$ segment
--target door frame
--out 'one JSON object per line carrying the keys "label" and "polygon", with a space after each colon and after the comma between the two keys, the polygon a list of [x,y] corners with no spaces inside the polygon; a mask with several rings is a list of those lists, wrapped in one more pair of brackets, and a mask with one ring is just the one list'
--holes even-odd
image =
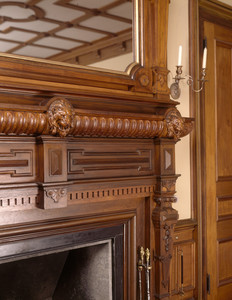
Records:
{"label": "door frame", "polygon": [[[206,278],[207,274],[206,263],[206,217],[205,174],[205,168],[204,151],[205,147],[204,130],[204,125],[201,121],[204,114],[204,91],[200,93],[196,93],[189,89],[190,97],[190,116],[195,118],[195,129],[192,133],[190,138],[191,164],[191,186],[192,218],[196,218],[198,225],[197,235],[198,269],[198,299],[207,299],[207,282]],[[208,21],[215,24],[225,26],[232,29],[232,8],[222,2],[209,0],[189,0],[189,71],[195,82],[200,78],[201,65],[202,61],[204,32],[204,21]]]}

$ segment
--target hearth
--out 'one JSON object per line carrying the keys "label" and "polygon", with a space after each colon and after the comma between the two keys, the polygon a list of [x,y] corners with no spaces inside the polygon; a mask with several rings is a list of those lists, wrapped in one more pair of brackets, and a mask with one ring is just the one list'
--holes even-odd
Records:
{"label": "hearth", "polygon": [[7,300],[104,300],[123,299],[123,226],[119,225],[111,227],[100,228],[78,232],[69,232],[64,234],[52,235],[37,238],[22,240],[4,244],[0,246],[0,300]]}

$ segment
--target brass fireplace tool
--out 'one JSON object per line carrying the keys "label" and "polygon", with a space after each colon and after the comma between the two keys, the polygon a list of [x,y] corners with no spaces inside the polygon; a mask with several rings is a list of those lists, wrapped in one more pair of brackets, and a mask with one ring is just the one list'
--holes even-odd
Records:
{"label": "brass fireplace tool", "polygon": [[[138,266],[139,292],[139,300],[142,300],[142,273],[143,269],[145,270],[146,286],[146,291],[147,299],[145,300],[150,300],[150,271],[152,267],[151,268],[150,261],[150,250],[147,248],[145,251],[143,247],[140,247],[139,256]],[[145,263],[144,260],[144,255],[145,257]]]}

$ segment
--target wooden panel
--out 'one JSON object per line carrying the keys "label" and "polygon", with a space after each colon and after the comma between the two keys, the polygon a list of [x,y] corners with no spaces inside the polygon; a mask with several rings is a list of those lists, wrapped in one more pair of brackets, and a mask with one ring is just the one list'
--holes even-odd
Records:
{"label": "wooden panel", "polygon": [[232,237],[232,219],[229,219],[225,220],[217,222],[217,238],[219,241],[231,239]]}
{"label": "wooden panel", "polygon": [[40,182],[58,182],[67,181],[67,167],[66,144],[64,140],[60,140],[55,137],[49,137],[39,137],[37,138],[39,153],[38,157]]}
{"label": "wooden panel", "polygon": [[173,249],[172,264],[171,262],[170,272],[171,276],[170,287],[172,294],[177,294],[179,292],[179,288],[178,283],[179,282],[178,277],[178,273],[179,269],[178,262],[178,247],[175,247],[174,245]]}
{"label": "wooden panel", "polygon": [[183,270],[184,284],[184,288],[187,289],[191,289],[195,288],[195,244],[193,243],[187,243],[183,245],[182,244],[181,248],[183,252],[183,264],[184,268]]}
{"label": "wooden panel", "polygon": [[[193,299],[194,292],[196,285],[196,270],[196,253],[194,235],[195,227],[195,223],[188,220],[180,220],[177,224],[174,235],[174,243],[173,256],[171,266],[171,276],[170,287],[172,296],[171,299],[174,300],[189,299]],[[181,258],[183,254],[183,273],[182,275]],[[183,274],[183,285],[182,287],[181,277]]]}
{"label": "wooden panel", "polygon": [[227,196],[229,197],[219,197],[218,200],[218,219],[222,219],[226,217],[231,217],[232,219],[232,196]]}
{"label": "wooden panel", "polygon": [[224,181],[218,181],[216,185],[217,192],[217,196],[220,197],[225,196],[232,195],[232,182],[231,180],[228,180]]}
{"label": "wooden panel", "polygon": [[139,141],[127,141],[126,145],[119,141],[112,141],[108,140],[106,141],[102,140],[101,142],[96,142],[94,145],[86,141],[81,143],[77,142],[69,146],[68,153],[68,179],[93,178],[104,178],[124,176],[132,176],[151,175],[154,171],[154,165],[153,160],[154,152],[152,144],[146,144]]}
{"label": "wooden panel", "polygon": [[228,299],[227,297],[232,294],[232,283],[225,285],[221,285],[218,290],[218,299]]}
{"label": "wooden panel", "polygon": [[0,162],[0,179],[1,183],[28,182],[32,182],[35,178],[35,146],[31,139],[28,143],[26,138],[25,143],[14,143],[16,144],[9,143],[9,138],[5,139],[1,138]]}
{"label": "wooden panel", "polygon": [[[171,267],[171,287],[172,295],[179,295],[180,299],[186,299],[188,298],[183,298],[182,291],[185,292],[184,293],[191,290],[194,290],[195,286],[195,243],[193,242],[188,242],[174,247],[172,264]],[[182,276],[181,259],[182,253],[183,255],[183,290],[182,290],[182,286],[181,277]],[[172,296],[172,299],[179,299],[177,298],[173,298]]]}
{"label": "wooden panel", "polygon": [[229,242],[225,242],[219,243],[218,248],[218,263],[219,267],[218,274],[219,285],[226,284],[227,284],[230,282],[232,282],[232,250],[231,252],[232,246],[232,241],[227,241]]}
{"label": "wooden panel", "polygon": [[221,80],[217,80],[216,99],[216,117],[217,135],[216,139],[217,151],[217,174],[218,180],[222,180],[222,178],[228,177],[232,177],[232,163],[228,162],[228,157],[230,157],[232,152],[232,120],[231,116],[232,106],[232,101],[229,101],[232,97],[231,93],[232,89],[232,78],[231,49],[231,45],[225,43],[217,42],[216,49],[216,78]]}
{"label": "wooden panel", "polygon": [[174,235],[174,239],[176,243],[186,241],[192,241],[193,239],[193,229],[187,229],[189,230],[180,231],[176,231]]}

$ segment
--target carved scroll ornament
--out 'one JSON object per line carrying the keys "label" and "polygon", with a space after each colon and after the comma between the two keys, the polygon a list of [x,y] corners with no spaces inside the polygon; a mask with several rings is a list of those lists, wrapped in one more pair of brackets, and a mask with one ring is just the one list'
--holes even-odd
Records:
{"label": "carved scroll ornament", "polygon": [[193,120],[182,118],[179,112],[176,108],[169,109],[163,118],[160,116],[143,119],[135,118],[125,118],[113,115],[102,115],[77,113],[66,99],[59,97],[51,99],[50,104],[46,112],[10,111],[0,111],[0,133],[4,134],[31,135],[57,135],[61,137],[70,136],[97,137],[117,137],[140,138],[149,138],[164,137],[178,139],[188,134],[192,130],[193,124]]}

